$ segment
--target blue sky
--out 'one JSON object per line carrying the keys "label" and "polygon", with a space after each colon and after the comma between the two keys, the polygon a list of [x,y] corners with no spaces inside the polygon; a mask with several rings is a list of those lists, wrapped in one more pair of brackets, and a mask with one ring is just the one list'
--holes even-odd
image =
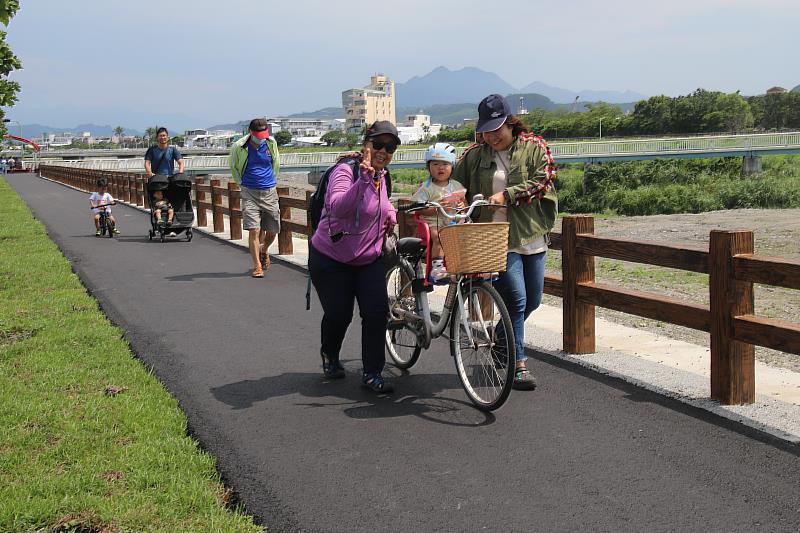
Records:
{"label": "blue sky", "polygon": [[791,88],[800,83],[800,3],[796,0],[645,0],[567,1],[510,0],[490,1],[461,0],[384,2],[359,0],[296,0],[290,3],[261,0],[141,0],[21,0],[22,7],[9,26],[7,40],[25,67],[10,76],[23,84],[18,104],[6,115],[21,122],[66,127],[88,122],[140,129],[157,122],[175,130],[243,120],[258,115],[280,115],[341,105],[340,91],[366,84],[371,74],[382,71],[400,83],[442,65],[454,70],[470,65],[495,73],[518,88],[535,81],[569,89],[633,90],[645,94],[683,95],[697,88],[756,95],[775,85]]}

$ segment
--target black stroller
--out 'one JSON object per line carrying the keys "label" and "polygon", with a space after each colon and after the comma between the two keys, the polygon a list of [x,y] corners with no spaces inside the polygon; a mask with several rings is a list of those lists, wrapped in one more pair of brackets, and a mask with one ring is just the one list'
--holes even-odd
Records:
{"label": "black stroller", "polygon": [[[182,174],[176,174],[172,176],[154,175],[148,180],[147,189],[148,198],[151,209],[150,215],[151,227],[148,239],[153,240],[158,234],[162,243],[165,241],[167,236],[176,237],[185,232],[187,242],[192,240],[192,225],[194,221],[194,213],[191,198],[192,183],[190,179]],[[166,208],[161,209],[161,218],[157,219],[155,215],[155,199],[153,194],[157,191],[161,191],[161,195],[172,207],[174,215],[171,225],[167,225],[168,212]]]}

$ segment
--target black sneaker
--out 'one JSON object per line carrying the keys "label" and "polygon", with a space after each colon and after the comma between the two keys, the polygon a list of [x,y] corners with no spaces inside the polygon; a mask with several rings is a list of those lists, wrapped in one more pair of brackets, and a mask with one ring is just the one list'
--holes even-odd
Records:
{"label": "black sneaker", "polygon": [[537,384],[533,374],[524,367],[520,367],[515,370],[515,372],[512,384],[512,388],[516,390],[533,390],[536,388]]}
{"label": "black sneaker", "polygon": [[338,359],[334,361],[328,359],[325,355],[321,353],[322,361],[323,372],[326,378],[333,379],[340,379],[345,377],[345,372],[344,368]]}
{"label": "black sneaker", "polygon": [[374,392],[380,394],[387,394],[393,392],[393,387],[391,384],[384,380],[380,373],[364,373],[362,379],[362,386],[369,389]]}

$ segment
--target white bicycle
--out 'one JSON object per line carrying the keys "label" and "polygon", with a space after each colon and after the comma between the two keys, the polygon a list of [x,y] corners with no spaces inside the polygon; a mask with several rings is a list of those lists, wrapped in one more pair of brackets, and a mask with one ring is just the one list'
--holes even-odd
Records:
{"label": "white bicycle", "polygon": [[[443,335],[449,326],[450,351],[455,363],[458,376],[469,398],[478,409],[490,411],[501,407],[510,394],[515,364],[515,342],[510,315],[501,297],[492,284],[487,272],[460,273],[451,275],[443,308],[440,313],[432,313],[427,295],[434,290],[425,273],[431,270],[431,239],[428,223],[416,212],[433,206],[448,219],[460,221],[469,219],[475,208],[490,205],[481,195],[475,195],[473,202],[467,207],[452,214],[436,202],[416,203],[399,209],[414,213],[419,236],[400,239],[397,245],[399,263],[388,271],[386,276],[390,314],[386,337],[386,345],[391,359],[400,369],[409,369],[416,363],[422,350],[429,348],[432,340]],[[448,231],[449,226],[440,230],[440,240]],[[488,224],[466,224],[476,228]],[[468,231],[473,228],[458,228]]]}

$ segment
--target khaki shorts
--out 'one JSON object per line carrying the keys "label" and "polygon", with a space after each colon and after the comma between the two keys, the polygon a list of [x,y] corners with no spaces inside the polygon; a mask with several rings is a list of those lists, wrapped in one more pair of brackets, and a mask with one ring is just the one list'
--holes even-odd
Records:
{"label": "khaki shorts", "polygon": [[252,189],[245,187],[241,187],[241,204],[243,227],[244,230],[256,229],[263,229],[270,233],[280,233],[280,212],[278,195],[275,187],[267,189]]}

